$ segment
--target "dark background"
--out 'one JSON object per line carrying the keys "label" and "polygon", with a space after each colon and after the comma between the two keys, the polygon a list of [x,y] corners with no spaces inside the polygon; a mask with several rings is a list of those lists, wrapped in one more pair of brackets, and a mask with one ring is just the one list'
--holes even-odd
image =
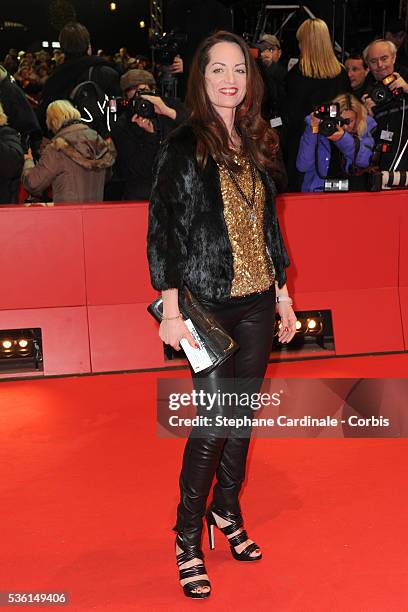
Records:
{"label": "dark background", "polygon": [[[86,25],[91,34],[92,44],[95,53],[99,47],[113,53],[121,46],[127,46],[135,53],[148,48],[149,6],[148,0],[116,0],[117,9],[113,13],[109,9],[110,0],[69,0],[76,13],[76,20]],[[37,50],[42,40],[58,40],[59,29],[51,25],[50,6],[53,0],[0,0],[0,23],[5,20],[19,22],[27,26],[27,31],[13,30],[4,30],[0,32],[0,56],[4,54],[11,46],[20,49],[27,49],[32,46]],[[139,23],[143,19],[147,25],[144,30],[140,30]]]}
{"label": "dark background", "polygon": [[[109,10],[109,0],[0,0],[0,22],[11,21],[22,23],[26,29],[0,30],[0,59],[10,48],[39,50],[42,40],[57,40],[59,28],[51,25],[50,5],[56,2],[65,2],[73,6],[77,20],[85,24],[91,33],[94,52],[101,47],[111,54],[122,46],[126,46],[132,54],[149,52],[148,38],[150,21],[148,0],[116,0],[117,9],[114,13]],[[231,28],[233,19],[236,33],[246,32],[252,36],[255,29],[258,11],[263,2],[259,0],[218,1],[214,0],[164,0],[165,29],[176,28],[189,34],[186,55],[190,54],[202,37],[218,27]],[[399,0],[347,0],[346,49],[361,47],[376,35],[380,35],[384,18],[389,19],[398,15]],[[336,40],[341,41],[344,0],[307,0],[306,4],[319,17],[325,19],[331,28],[333,5],[336,10]],[[301,20],[301,16],[294,18],[284,35],[284,43],[293,40],[293,35]],[[272,31],[280,24],[277,17],[268,24],[267,30]],[[145,20],[146,27],[141,30],[138,23]],[[274,4],[285,4],[280,0]],[[61,17],[61,9],[56,13]]]}

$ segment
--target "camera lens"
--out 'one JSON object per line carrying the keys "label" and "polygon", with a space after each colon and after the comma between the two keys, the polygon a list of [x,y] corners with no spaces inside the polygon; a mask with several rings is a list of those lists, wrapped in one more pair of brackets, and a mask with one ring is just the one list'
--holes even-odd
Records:
{"label": "camera lens", "polygon": [[149,101],[137,95],[136,94],[132,100],[131,108],[129,112],[132,114],[136,114],[143,118],[151,119],[155,118],[156,114],[154,109],[154,105]]}
{"label": "camera lens", "polygon": [[384,90],[380,89],[379,89],[374,92],[374,96],[373,98],[374,102],[378,103],[383,101],[386,97],[386,93]]}
{"label": "camera lens", "polygon": [[392,92],[388,88],[388,87],[381,82],[374,85],[371,93],[371,97],[374,103],[379,106],[388,104],[392,100],[394,96]]}
{"label": "camera lens", "polygon": [[324,119],[320,122],[319,129],[319,133],[322,135],[327,137],[333,135],[337,130],[337,128],[338,122],[331,119]]}
{"label": "camera lens", "polygon": [[148,107],[148,102],[144,100],[141,100],[138,106],[139,114],[142,114],[147,111]]}

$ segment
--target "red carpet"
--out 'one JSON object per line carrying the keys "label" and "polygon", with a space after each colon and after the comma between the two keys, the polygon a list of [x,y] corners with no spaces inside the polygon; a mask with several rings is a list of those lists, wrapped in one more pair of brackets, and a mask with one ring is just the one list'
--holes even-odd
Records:
{"label": "red carpet", "polygon": [[[208,601],[192,602],[185,598],[177,581],[172,531],[177,500],[177,482],[184,440],[157,439],[155,431],[155,373],[2,382],[0,388],[1,522],[2,526],[0,591],[69,592],[71,604],[58,609],[89,611],[180,610],[203,608],[210,610],[269,610],[302,612],[407,610],[405,586],[408,582],[407,537],[407,439],[358,439],[254,440],[251,447],[248,481],[241,499],[250,536],[262,545],[264,558],[260,563],[240,564],[231,557],[222,535],[217,530],[215,551],[209,551],[206,539],[203,546],[214,592]],[[268,373],[277,376],[404,376],[407,370],[408,355],[272,364]],[[20,610],[45,610],[37,606],[18,606]]]}

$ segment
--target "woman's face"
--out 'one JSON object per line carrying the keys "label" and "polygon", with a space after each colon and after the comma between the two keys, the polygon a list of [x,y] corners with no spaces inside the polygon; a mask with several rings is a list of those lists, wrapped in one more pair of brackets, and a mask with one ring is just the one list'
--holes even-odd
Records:
{"label": "woman's face", "polygon": [[223,109],[232,109],[237,107],[241,103],[245,96],[246,92],[246,68],[244,55],[239,45],[235,43],[227,42],[221,42],[214,45],[209,51],[209,61],[205,69],[205,81],[206,91],[209,98],[216,110]]}
{"label": "woman's face", "polygon": [[349,124],[344,126],[344,130],[347,132],[351,133],[356,131],[356,127],[357,115],[355,111],[351,110],[346,110],[342,111],[341,116],[344,119],[349,119]]}

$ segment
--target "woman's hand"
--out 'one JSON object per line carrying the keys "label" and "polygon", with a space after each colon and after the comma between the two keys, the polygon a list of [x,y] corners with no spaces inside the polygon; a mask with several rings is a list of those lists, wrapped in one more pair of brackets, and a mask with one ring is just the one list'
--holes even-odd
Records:
{"label": "woman's hand", "polygon": [[284,343],[288,343],[294,336],[296,332],[296,316],[290,303],[285,301],[277,303],[276,310],[280,316],[281,320],[281,325],[279,329],[278,336],[279,342]]}
{"label": "woman's hand", "polygon": [[172,320],[162,320],[159,331],[159,335],[161,339],[165,344],[169,344],[171,346],[177,351],[181,350],[180,343],[180,339],[185,338],[193,348],[199,348],[199,347],[184,322],[180,317]]}
{"label": "woman's hand", "polygon": [[318,119],[314,113],[311,113],[310,118],[310,125],[313,133],[318,133],[318,130],[320,123],[321,120],[319,118]]}
{"label": "woman's hand", "polygon": [[344,136],[345,130],[339,125],[338,124],[336,132],[330,136],[327,137],[329,141],[336,142],[339,140]]}

